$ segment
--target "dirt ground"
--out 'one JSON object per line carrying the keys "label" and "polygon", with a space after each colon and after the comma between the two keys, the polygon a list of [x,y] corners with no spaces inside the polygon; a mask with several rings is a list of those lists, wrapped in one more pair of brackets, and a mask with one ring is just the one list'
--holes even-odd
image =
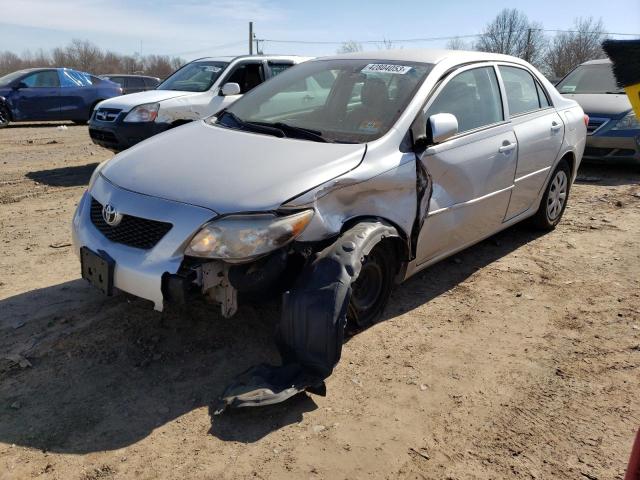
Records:
{"label": "dirt ground", "polygon": [[396,289],[383,322],[351,338],[344,347],[342,360],[327,382],[328,396],[299,396],[284,404],[211,416],[215,400],[233,376],[255,363],[278,358],[270,337],[278,306],[243,307],[234,319],[222,319],[215,308],[199,306],[187,311],[155,313],[147,302],[122,296],[105,298],[79,278],[79,263],[69,248],[71,215],[95,165],[113,154],[90,143],[86,127],[37,124],[0,129],[0,480],[33,478],[58,479],[233,479],[237,478],[312,479],[622,479],[640,414],[640,169],[583,167],[563,221],[555,231],[544,236],[518,225],[425,271]]}

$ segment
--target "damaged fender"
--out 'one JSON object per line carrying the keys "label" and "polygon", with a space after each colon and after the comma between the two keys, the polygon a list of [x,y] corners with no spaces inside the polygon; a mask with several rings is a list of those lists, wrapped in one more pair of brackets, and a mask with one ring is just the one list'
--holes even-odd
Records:
{"label": "damaged fender", "polygon": [[239,408],[279,403],[302,391],[324,394],[324,382],[340,359],[352,283],[358,278],[364,257],[383,239],[399,237],[397,230],[393,226],[374,220],[359,223],[343,234],[332,244],[317,254],[314,259],[302,272],[294,287],[283,294],[282,316],[276,332],[276,341],[282,360],[282,366],[261,365],[251,368],[235,379],[222,395],[216,414],[222,413],[228,406]]}

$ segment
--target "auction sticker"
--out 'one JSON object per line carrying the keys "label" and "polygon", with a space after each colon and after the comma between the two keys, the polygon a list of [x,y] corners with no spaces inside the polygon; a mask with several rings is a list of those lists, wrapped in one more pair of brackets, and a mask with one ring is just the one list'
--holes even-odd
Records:
{"label": "auction sticker", "polygon": [[384,73],[401,74],[405,74],[414,67],[409,66],[389,64],[367,64],[361,71],[361,73]]}

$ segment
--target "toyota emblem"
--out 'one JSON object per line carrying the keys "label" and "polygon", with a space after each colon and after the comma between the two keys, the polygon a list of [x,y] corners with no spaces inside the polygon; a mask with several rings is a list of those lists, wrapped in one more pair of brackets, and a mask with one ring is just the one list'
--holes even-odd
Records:
{"label": "toyota emblem", "polygon": [[116,209],[110,204],[108,203],[104,205],[102,211],[102,215],[104,220],[109,226],[114,227],[121,223],[122,218],[122,214],[118,213]]}

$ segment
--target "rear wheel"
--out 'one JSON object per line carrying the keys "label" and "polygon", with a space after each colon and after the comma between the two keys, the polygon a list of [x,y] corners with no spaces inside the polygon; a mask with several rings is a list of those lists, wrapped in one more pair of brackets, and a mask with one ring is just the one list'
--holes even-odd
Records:
{"label": "rear wheel", "polygon": [[0,128],[3,128],[10,124],[10,115],[9,111],[7,107],[3,105],[0,105]]}
{"label": "rear wheel", "polygon": [[389,299],[391,293],[395,271],[395,252],[388,243],[380,243],[364,258],[359,275],[352,284],[352,291],[346,319],[352,327],[365,328],[378,321]]}
{"label": "rear wheel", "polygon": [[551,177],[546,189],[538,210],[532,219],[533,224],[538,228],[545,230],[550,230],[554,229],[561,219],[567,204],[570,188],[571,169],[567,161],[563,159],[559,163]]}

